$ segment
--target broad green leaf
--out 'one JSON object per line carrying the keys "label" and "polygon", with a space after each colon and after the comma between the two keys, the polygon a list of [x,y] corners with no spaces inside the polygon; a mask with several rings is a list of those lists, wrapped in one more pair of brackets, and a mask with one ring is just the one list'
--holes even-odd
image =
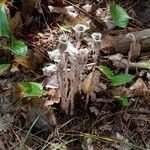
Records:
{"label": "broad green leaf", "polygon": [[116,99],[120,102],[123,107],[129,107],[131,104],[129,101],[128,97],[126,96],[115,96]]}
{"label": "broad green leaf", "polygon": [[116,75],[112,78],[111,83],[112,86],[119,86],[127,83],[131,81],[132,79],[133,81],[134,75],[126,74],[119,74],[121,75]]}
{"label": "broad green leaf", "polygon": [[128,25],[129,21],[129,19],[133,19],[130,17],[129,17],[125,9],[120,6],[116,4],[111,4],[110,6],[110,10],[111,16],[113,20],[116,24],[118,26],[124,28]]}
{"label": "broad green leaf", "polygon": [[102,65],[100,65],[99,68],[100,71],[107,76],[107,78],[111,80],[114,76],[113,72],[107,67]]}
{"label": "broad green leaf", "polygon": [[10,65],[11,64],[0,64],[0,75],[1,75],[9,69]]}
{"label": "broad green leaf", "polygon": [[28,48],[27,46],[23,41],[14,39],[11,44],[12,45],[8,45],[4,46],[3,47],[8,49],[15,54],[21,56],[26,56]]}
{"label": "broad green leaf", "polygon": [[7,15],[5,9],[5,5],[4,4],[0,4],[0,31],[2,35],[3,36],[7,37],[11,37],[11,33],[12,35],[11,31],[8,20]]}
{"label": "broad green leaf", "polygon": [[40,97],[45,94],[45,90],[44,92],[43,87],[41,84],[34,82],[26,82],[24,83],[19,83],[18,85],[20,89],[22,96],[23,97],[31,97],[36,96]]}

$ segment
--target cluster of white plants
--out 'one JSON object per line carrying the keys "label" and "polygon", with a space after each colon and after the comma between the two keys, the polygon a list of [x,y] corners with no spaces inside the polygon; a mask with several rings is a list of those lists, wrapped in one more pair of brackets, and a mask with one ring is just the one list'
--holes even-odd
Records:
{"label": "cluster of white plants", "polygon": [[[94,33],[91,35],[92,39],[92,46],[87,48],[80,48],[81,42],[84,39],[86,31],[88,30],[88,27],[82,24],[78,24],[73,28],[76,39],[76,45],[74,45],[69,41],[69,37],[65,34],[60,35],[59,39],[58,48],[50,52],[48,52],[49,58],[55,62],[55,64],[49,64],[49,66],[44,68],[43,69],[44,74],[49,76],[52,74],[50,73],[55,73],[57,76],[61,100],[61,107],[65,112],[66,114],[73,115],[74,113],[74,106],[75,96],[77,92],[81,92],[82,88],[82,84],[85,77],[83,74],[84,73],[86,64],[87,64],[89,53],[93,53],[93,60],[95,65],[97,62],[98,57],[101,45],[101,33]],[[95,71],[95,66],[94,66],[92,71]]]}

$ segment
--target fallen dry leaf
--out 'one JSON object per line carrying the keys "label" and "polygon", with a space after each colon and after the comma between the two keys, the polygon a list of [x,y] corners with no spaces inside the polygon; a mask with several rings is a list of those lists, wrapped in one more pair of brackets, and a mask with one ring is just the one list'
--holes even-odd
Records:
{"label": "fallen dry leaf", "polygon": [[97,117],[99,113],[99,110],[94,106],[92,106],[88,109],[90,109],[91,113],[94,113]]}
{"label": "fallen dry leaf", "polygon": [[15,16],[14,17],[10,19],[10,26],[13,32],[16,34],[20,33],[23,25],[22,23],[21,14],[20,12],[16,12]]}
{"label": "fallen dry leaf", "polygon": [[50,89],[47,94],[48,95],[48,99],[46,101],[45,99],[44,106],[50,106],[56,103],[59,103],[60,101],[60,97],[61,97],[59,89]]}
{"label": "fallen dry leaf", "polygon": [[82,89],[84,94],[90,94],[88,93],[92,92],[93,88],[94,90],[96,76],[97,76],[96,72],[91,72],[85,79],[83,82]]}
{"label": "fallen dry leaf", "polygon": [[134,84],[130,87],[130,93],[131,91],[132,95],[137,96],[144,96],[149,92],[150,92],[148,88],[144,82],[142,78],[138,78]]}
{"label": "fallen dry leaf", "polygon": [[7,0],[0,0],[0,3],[4,3],[3,4],[7,2]]}
{"label": "fallen dry leaf", "polygon": [[34,69],[35,67],[32,62],[30,58],[26,57],[24,57],[18,56],[20,57],[16,57],[13,61],[16,63],[21,65],[26,68],[30,69]]}

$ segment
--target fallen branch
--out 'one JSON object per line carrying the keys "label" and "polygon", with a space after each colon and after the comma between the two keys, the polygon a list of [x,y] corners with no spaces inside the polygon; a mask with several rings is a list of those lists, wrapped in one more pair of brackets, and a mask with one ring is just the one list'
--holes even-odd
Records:
{"label": "fallen branch", "polygon": [[128,64],[128,60],[122,57],[124,56],[120,54],[117,54],[113,55],[104,57],[107,58],[112,61],[114,66],[118,68],[126,69],[127,65],[129,65],[130,69],[134,69],[132,70],[139,69],[146,69],[150,70],[150,61],[146,61],[134,62],[129,62]]}
{"label": "fallen branch", "polygon": [[[126,34],[124,34],[117,36],[110,35],[106,34],[108,35],[104,35],[102,41],[102,51],[104,51],[106,53],[112,53],[110,54],[116,53],[127,54],[130,49],[130,45],[131,41],[130,40],[126,38]],[[146,29],[141,31],[132,32],[133,35],[134,33],[135,38],[140,42],[141,46],[141,53],[143,50],[148,51],[150,48],[150,29]]]}

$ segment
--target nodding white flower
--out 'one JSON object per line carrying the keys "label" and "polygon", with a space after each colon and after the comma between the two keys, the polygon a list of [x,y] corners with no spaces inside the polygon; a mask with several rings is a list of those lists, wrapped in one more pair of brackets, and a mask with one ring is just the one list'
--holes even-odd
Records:
{"label": "nodding white flower", "polygon": [[91,34],[92,38],[94,42],[101,42],[102,34],[97,32],[95,32]]}
{"label": "nodding white flower", "polygon": [[48,53],[50,59],[58,63],[59,62],[61,61],[61,54],[59,50],[57,48],[56,50],[49,52]]}
{"label": "nodding white flower", "polygon": [[61,36],[60,34],[59,41],[58,48],[60,51],[60,53],[64,53],[67,48],[68,44],[68,36],[64,34],[62,34]]}
{"label": "nodding white flower", "polygon": [[86,30],[89,29],[86,25],[82,24],[78,24],[72,29],[74,29],[76,38],[78,39],[82,39],[84,36]]}
{"label": "nodding white flower", "polygon": [[44,75],[48,76],[52,73],[57,71],[58,67],[57,69],[57,65],[53,64],[49,64],[49,66],[44,67],[42,70]]}
{"label": "nodding white flower", "polygon": [[101,42],[102,34],[97,32],[95,32],[91,34],[91,36],[93,40],[93,44],[95,49],[100,49],[101,45]]}

